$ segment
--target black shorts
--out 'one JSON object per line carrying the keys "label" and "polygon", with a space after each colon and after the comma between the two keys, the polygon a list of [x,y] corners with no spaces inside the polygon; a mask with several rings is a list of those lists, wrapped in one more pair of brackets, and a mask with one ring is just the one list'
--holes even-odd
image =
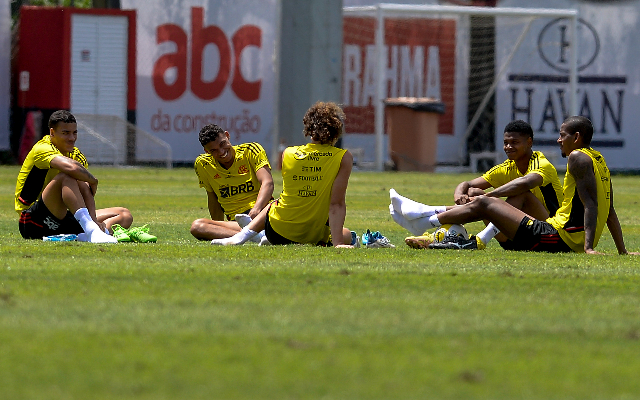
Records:
{"label": "black shorts", "polygon": [[55,217],[47,208],[42,199],[38,199],[30,208],[22,212],[19,221],[19,229],[23,238],[28,239],[41,239],[45,236],[64,234],[78,234],[84,232],[82,228],[71,212],[68,210],[66,216],[61,220]]}
{"label": "black shorts", "polygon": [[569,252],[573,250],[563,241],[558,232],[553,226],[545,221],[535,220],[525,216],[520,223],[520,225],[512,242],[512,250],[525,251],[548,252],[552,253]]}
{"label": "black shorts", "polygon": [[[269,241],[273,245],[277,245],[300,244],[297,242],[292,241],[284,237],[278,233],[271,227],[269,219],[269,215],[268,211],[266,215],[265,226],[265,235]],[[331,241],[327,242],[329,243],[320,242],[315,245],[325,247],[332,246]],[[270,207],[272,203],[271,203],[266,207]]]}

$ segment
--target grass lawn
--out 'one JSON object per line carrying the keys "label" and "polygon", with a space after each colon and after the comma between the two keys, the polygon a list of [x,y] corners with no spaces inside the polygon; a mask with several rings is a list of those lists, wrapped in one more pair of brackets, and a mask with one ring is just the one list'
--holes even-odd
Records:
{"label": "grass lawn", "polygon": [[[350,182],[346,226],[360,234],[368,228],[379,230],[398,247],[394,249],[331,249],[306,246],[259,247],[254,244],[231,248],[214,247],[191,238],[189,227],[194,218],[207,217],[206,198],[192,170],[91,168],[100,181],[97,206],[125,205],[134,213],[134,226],[148,223],[159,240],[156,244],[95,245],[75,242],[58,243],[23,240],[19,235],[13,197],[18,167],[1,166],[0,179],[0,399],[378,399],[401,398],[458,399],[640,399],[640,257],[619,257],[606,229],[598,248],[608,256],[566,255],[506,252],[493,241],[485,251],[415,251],[402,244],[406,233],[388,217],[388,189],[393,186],[399,193],[430,204],[450,204],[454,185],[472,175],[354,172]],[[613,176],[616,206],[629,250],[640,251],[639,176]],[[281,190],[281,177],[275,172],[277,194]],[[475,234],[482,224],[466,225]]]}

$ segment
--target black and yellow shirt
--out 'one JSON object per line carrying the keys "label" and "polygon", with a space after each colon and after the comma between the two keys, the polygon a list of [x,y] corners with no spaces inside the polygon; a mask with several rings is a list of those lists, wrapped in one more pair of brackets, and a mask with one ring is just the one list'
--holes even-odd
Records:
{"label": "black and yellow shirt", "polygon": [[255,172],[265,166],[271,168],[265,151],[259,143],[252,142],[233,146],[235,157],[232,165],[226,170],[214,157],[208,154],[202,154],[197,157],[194,164],[195,171],[198,177],[200,187],[204,187],[206,191],[215,193],[225,214],[233,217],[235,214],[244,212],[252,208],[256,202],[260,187],[260,183]]}
{"label": "black and yellow shirt", "polygon": [[[563,241],[575,252],[584,252],[584,244],[585,240],[584,227],[584,206],[578,195],[575,178],[570,173],[568,167],[564,180],[564,198],[561,206],[554,216],[547,219],[547,222],[551,224],[558,232]],[[611,203],[610,202],[611,189],[610,172],[606,164],[604,157],[597,151],[590,148],[581,148],[573,151],[579,151],[587,155],[592,159],[594,172],[597,185],[597,192],[598,210],[595,235],[593,246],[595,248],[598,242],[608,218]]]}
{"label": "black and yellow shirt", "polygon": [[287,147],[283,154],[282,174],[283,178],[283,191],[278,201],[272,205],[269,211],[269,222],[274,231],[293,242],[315,244],[329,241],[330,229],[327,223],[328,219],[332,188],[346,150],[327,145],[310,143],[302,146]]}
{"label": "black and yellow shirt", "polygon": [[88,166],[87,160],[76,146],[71,153],[64,154],[55,146],[51,143],[49,134],[37,142],[30,151],[24,161],[20,170],[17,180],[15,195],[15,209],[19,214],[30,207],[39,197],[44,189],[60,171],[51,167],[51,161],[58,156],[65,156],[80,162],[86,169]]}
{"label": "black and yellow shirt", "polygon": [[492,187],[496,188],[516,179],[532,173],[542,176],[544,182],[539,186],[530,190],[541,202],[547,210],[550,216],[554,216],[560,205],[560,202],[563,197],[563,191],[555,167],[546,158],[542,152],[538,151],[534,151],[529,161],[528,168],[525,174],[522,174],[513,160],[507,160],[493,167],[482,176]]}

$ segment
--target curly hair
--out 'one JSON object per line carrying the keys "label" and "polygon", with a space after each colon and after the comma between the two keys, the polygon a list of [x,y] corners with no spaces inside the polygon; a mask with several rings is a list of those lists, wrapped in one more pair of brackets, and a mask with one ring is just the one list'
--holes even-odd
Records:
{"label": "curly hair", "polygon": [[59,123],[75,123],[77,122],[73,114],[66,110],[59,110],[52,113],[49,119],[48,123],[48,127],[55,129]]}
{"label": "curly hair", "polygon": [[203,126],[199,133],[199,141],[203,147],[209,143],[216,140],[219,135],[223,135],[225,131],[216,124],[210,124]]}
{"label": "curly hair", "polygon": [[308,109],[303,119],[304,128],[303,132],[305,137],[309,136],[313,140],[322,144],[333,144],[343,134],[345,115],[343,111],[336,103],[330,102],[317,102]]}

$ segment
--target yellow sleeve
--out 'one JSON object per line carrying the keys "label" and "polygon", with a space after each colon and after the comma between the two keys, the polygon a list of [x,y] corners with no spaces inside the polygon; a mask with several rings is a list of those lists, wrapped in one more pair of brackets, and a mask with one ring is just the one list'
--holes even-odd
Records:
{"label": "yellow sleeve", "polygon": [[259,143],[255,142],[251,144],[252,150],[255,150],[249,152],[249,160],[250,164],[254,166],[254,172],[265,166],[271,168],[267,155],[263,147]]}
{"label": "yellow sleeve", "polygon": [[509,181],[505,175],[502,167],[505,164],[500,164],[495,166],[488,171],[483,174],[482,177],[484,179],[494,188],[500,187],[505,184]]}
{"label": "yellow sleeve", "polygon": [[194,168],[195,172],[198,177],[199,181],[199,187],[204,187],[206,191],[211,192],[213,192],[213,188],[209,182],[206,178],[206,173],[204,169],[204,162],[199,158],[197,158],[194,164]]}
{"label": "yellow sleeve", "polygon": [[62,153],[50,144],[46,143],[38,142],[31,151],[33,155],[33,159],[35,167],[42,169],[50,169],[51,162],[54,158],[58,156],[62,156]]}

